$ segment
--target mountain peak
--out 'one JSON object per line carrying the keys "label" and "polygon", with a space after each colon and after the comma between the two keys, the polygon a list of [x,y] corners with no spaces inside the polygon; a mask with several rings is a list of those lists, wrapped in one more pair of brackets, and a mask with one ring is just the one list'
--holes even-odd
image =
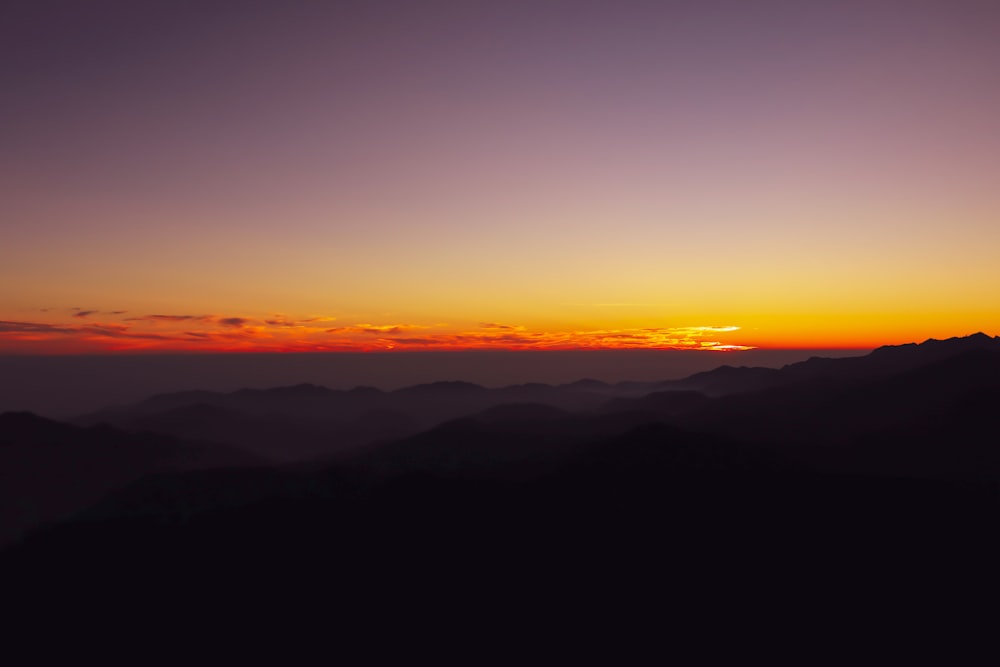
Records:
{"label": "mountain peak", "polygon": [[974,349],[1000,349],[1000,336],[990,336],[981,331],[962,337],[953,337],[946,339],[929,338],[920,343],[910,343],[899,345],[887,345],[874,349],[873,354],[897,353],[903,351],[918,353],[931,350],[945,352],[956,352]]}

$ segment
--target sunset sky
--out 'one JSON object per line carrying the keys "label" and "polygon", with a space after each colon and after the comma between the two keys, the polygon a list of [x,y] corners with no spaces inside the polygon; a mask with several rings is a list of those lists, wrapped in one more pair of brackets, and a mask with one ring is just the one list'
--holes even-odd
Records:
{"label": "sunset sky", "polygon": [[51,354],[116,351],[527,349],[646,347],[723,349],[868,347],[1000,330],[1000,4],[992,0],[568,1],[252,2],[248,0],[5,1],[0,21],[0,354]]}

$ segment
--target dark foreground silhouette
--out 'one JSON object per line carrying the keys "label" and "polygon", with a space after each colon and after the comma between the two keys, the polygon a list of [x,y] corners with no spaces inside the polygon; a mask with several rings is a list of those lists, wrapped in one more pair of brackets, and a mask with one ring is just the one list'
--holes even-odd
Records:
{"label": "dark foreground silhouette", "polygon": [[[663,656],[701,636],[703,654],[748,633],[766,644],[769,636],[841,630],[841,639],[865,628],[911,627],[910,646],[921,643],[913,628],[960,618],[969,632],[993,619],[1000,548],[997,534],[1000,482],[996,418],[1000,395],[1000,339],[980,336],[876,350],[864,358],[810,361],[776,370],[724,368],[674,383],[612,387],[592,382],[495,390],[457,383],[423,386],[391,396],[374,390],[338,393],[316,387],[162,398],[102,414],[122,420],[120,427],[68,426],[21,414],[0,417],[0,448],[9,459],[4,473],[25,480],[13,501],[49,497],[31,485],[64,484],[71,478],[107,479],[113,466],[128,468],[100,487],[108,494],[61,523],[39,527],[0,553],[4,595],[21,622],[54,627],[81,624],[162,629],[171,623],[324,629],[339,646],[363,636],[381,635],[369,649],[414,642],[453,646],[471,641],[482,658],[534,639],[584,652],[613,636],[618,656],[637,646]],[[333,404],[338,425],[384,415],[387,424],[444,422],[397,439],[308,447],[321,457],[278,466],[261,463],[259,441],[243,449],[119,429],[129,425],[170,423],[166,416],[224,424],[231,417],[301,425],[286,432],[291,450],[304,432],[323,443],[322,414]],[[73,474],[44,476],[68,456],[74,457]],[[73,498],[42,519],[70,513]]]}

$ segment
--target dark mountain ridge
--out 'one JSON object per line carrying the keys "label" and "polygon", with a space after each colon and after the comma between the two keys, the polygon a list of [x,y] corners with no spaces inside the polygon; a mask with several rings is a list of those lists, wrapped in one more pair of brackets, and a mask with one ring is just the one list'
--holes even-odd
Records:
{"label": "dark mountain ridge", "polygon": [[[0,552],[0,585],[22,621],[46,627],[84,622],[95,598],[146,624],[174,604],[210,628],[219,617],[249,621],[331,605],[344,612],[336,627],[419,628],[451,634],[500,615],[548,629],[555,620],[598,633],[616,621],[654,624],[659,638],[664,606],[682,618],[698,610],[716,630],[720,608],[736,609],[734,628],[752,624],[770,604],[810,621],[826,617],[836,626],[863,613],[874,591],[883,596],[872,623],[910,611],[977,609],[1000,592],[995,571],[1000,545],[993,527],[1000,510],[1000,461],[995,414],[1000,400],[1000,352],[995,338],[979,337],[896,347],[845,360],[815,359],[775,370],[725,368],[687,380],[716,383],[711,392],[664,383],[642,386],[561,385],[522,385],[498,390],[452,382],[400,392],[340,392],[314,386],[156,397],[149,412],[121,410],[147,433],[60,424],[25,414],[0,416],[4,506],[20,513],[44,489],[64,489],[93,469],[102,486],[52,514],[20,517],[59,524],[33,527],[26,538]],[[195,444],[147,432],[154,428],[225,430],[235,423],[293,450],[332,422],[326,410],[353,400],[365,408],[353,417],[382,425],[401,413],[374,410],[431,410],[433,426],[361,446],[290,466],[254,467],[236,462],[198,467],[184,457]],[[430,620],[435,607],[447,610],[441,623]],[[761,377],[774,384],[750,389]]]}
{"label": "dark mountain ridge", "polygon": [[150,474],[190,470],[262,465],[261,461],[239,450],[213,444],[184,441],[168,436],[149,433],[131,434],[105,425],[83,428],[50,420],[28,413],[0,413],[0,546],[18,537],[23,531],[40,524],[64,519],[110,492]]}
{"label": "dark mountain ridge", "polygon": [[[411,435],[435,425],[505,404],[535,404],[575,412],[598,408],[606,399],[606,384],[595,389],[593,384],[560,386],[530,384],[491,389],[465,382],[437,382],[386,392],[366,387],[349,390],[335,390],[311,384],[260,390],[243,389],[228,393],[196,391],[157,395],[132,405],[109,408],[74,419],[74,423],[87,426],[106,423],[134,432],[151,431],[186,438],[205,439],[247,448],[255,454],[279,461],[297,460],[349,450],[370,443]],[[204,420],[188,419],[195,413],[204,415]]]}
{"label": "dark mountain ridge", "polygon": [[[73,420],[82,426],[106,423],[134,432],[152,431],[182,438],[221,442],[276,461],[291,461],[347,453],[362,446],[410,436],[447,421],[472,416],[502,405],[539,405],[576,414],[616,412],[633,412],[654,420],[678,420],[687,426],[757,439],[835,441],[841,422],[834,414],[813,416],[821,394],[833,391],[850,394],[852,383],[871,382],[968,351],[1000,349],[1000,338],[979,333],[968,337],[880,348],[864,356],[832,359],[816,357],[778,369],[724,366],[680,380],[651,383],[622,382],[615,385],[587,379],[563,385],[532,383],[492,389],[466,382],[450,381],[418,385],[389,392],[367,387],[338,391],[310,383],[270,389],[243,389],[228,393],[197,391],[158,395],[133,405],[106,409]],[[808,426],[837,422],[822,432]],[[856,414],[873,414],[872,409],[860,408]],[[770,392],[758,398],[748,397],[757,392]],[[736,402],[730,397],[748,395]],[[805,403],[815,406],[800,410]]]}
{"label": "dark mountain ridge", "polygon": [[880,347],[863,356],[837,358],[815,357],[776,369],[760,367],[735,367],[726,365],[679,380],[660,383],[660,387],[666,389],[695,389],[713,396],[719,396],[799,383],[870,378],[896,373],[944,359],[965,352],[981,350],[1000,351],[1000,336],[991,337],[979,332],[965,337],[955,337],[943,340],[929,339],[923,342]]}

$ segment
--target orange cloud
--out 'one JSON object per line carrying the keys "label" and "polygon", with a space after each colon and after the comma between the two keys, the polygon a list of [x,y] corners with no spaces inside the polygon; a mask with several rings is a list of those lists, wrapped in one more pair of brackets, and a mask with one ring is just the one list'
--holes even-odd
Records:
{"label": "orange cloud", "polygon": [[20,349],[54,353],[67,352],[152,351],[352,351],[494,349],[521,350],[616,349],[678,349],[722,351],[752,349],[748,345],[722,339],[740,328],[733,326],[706,326],[530,331],[525,326],[482,321],[476,329],[460,330],[444,325],[429,326],[411,323],[372,324],[364,323],[330,328],[322,324],[335,319],[328,317],[297,318],[281,315],[261,320],[241,316],[157,314],[126,318],[120,322],[97,323],[73,315],[77,322],[34,322],[0,321],[0,350],[14,352]]}
{"label": "orange cloud", "polygon": [[126,318],[126,321],[137,322],[152,322],[150,323],[165,322],[211,321],[213,316],[205,315],[174,315],[154,314],[149,315]]}
{"label": "orange cloud", "polygon": [[411,330],[424,329],[429,328],[425,326],[409,324],[391,324],[385,325],[359,324],[354,327],[350,327],[345,330],[361,333],[372,334],[393,334]]}
{"label": "orange cloud", "polygon": [[336,317],[316,316],[299,319],[282,314],[276,313],[268,319],[263,320],[264,324],[272,326],[285,327],[291,328],[296,327],[306,327],[306,325],[314,325],[336,321]]}
{"label": "orange cloud", "polygon": [[479,324],[479,327],[483,329],[491,329],[511,331],[524,330],[524,327],[520,326],[508,325],[503,324],[495,323],[484,322]]}

